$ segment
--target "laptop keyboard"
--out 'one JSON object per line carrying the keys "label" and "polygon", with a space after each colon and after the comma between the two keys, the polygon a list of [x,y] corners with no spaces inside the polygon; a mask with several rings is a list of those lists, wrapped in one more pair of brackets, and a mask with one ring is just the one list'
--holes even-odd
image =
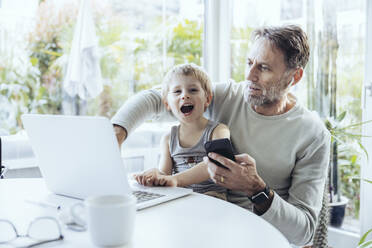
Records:
{"label": "laptop keyboard", "polygon": [[133,191],[133,195],[136,196],[137,200],[137,203],[145,202],[146,201],[151,200],[162,197],[165,195],[154,193],[152,193],[144,191]]}

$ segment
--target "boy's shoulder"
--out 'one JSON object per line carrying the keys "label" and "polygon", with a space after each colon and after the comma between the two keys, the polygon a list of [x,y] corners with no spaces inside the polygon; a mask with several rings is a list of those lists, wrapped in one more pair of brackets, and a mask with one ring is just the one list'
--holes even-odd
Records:
{"label": "boy's shoulder", "polygon": [[170,138],[171,134],[171,130],[166,131],[164,134],[163,134],[161,139],[164,141],[168,141]]}
{"label": "boy's shoulder", "polygon": [[229,129],[228,126],[222,123],[218,123],[215,129],[221,129],[221,130],[225,129]]}
{"label": "boy's shoulder", "polygon": [[214,129],[211,134],[211,139],[229,138],[230,138],[230,131],[227,125],[223,124],[224,123],[219,123]]}

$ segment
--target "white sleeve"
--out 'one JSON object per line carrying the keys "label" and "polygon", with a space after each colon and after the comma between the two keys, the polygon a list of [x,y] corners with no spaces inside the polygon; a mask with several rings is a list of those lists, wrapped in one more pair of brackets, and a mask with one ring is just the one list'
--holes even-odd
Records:
{"label": "white sleeve", "polygon": [[160,91],[154,88],[154,89],[142,91],[131,97],[126,101],[113,117],[111,120],[112,123],[123,127],[127,130],[128,136],[136,128],[144,122],[144,121],[152,119],[168,119],[173,117],[166,109],[162,101]]}

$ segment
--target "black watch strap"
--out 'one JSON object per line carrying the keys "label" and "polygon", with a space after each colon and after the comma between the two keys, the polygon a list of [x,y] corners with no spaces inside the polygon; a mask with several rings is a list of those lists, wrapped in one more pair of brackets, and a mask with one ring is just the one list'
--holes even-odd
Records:
{"label": "black watch strap", "polygon": [[265,188],[265,189],[257,193],[250,197],[248,198],[255,204],[261,204],[265,202],[265,201],[269,199],[270,195],[270,189],[267,185]]}

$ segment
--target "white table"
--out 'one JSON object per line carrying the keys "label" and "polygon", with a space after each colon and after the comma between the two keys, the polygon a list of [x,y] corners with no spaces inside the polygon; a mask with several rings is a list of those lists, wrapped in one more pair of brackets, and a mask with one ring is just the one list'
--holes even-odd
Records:
{"label": "white table", "polygon": [[[194,193],[189,196],[143,210],[137,212],[134,236],[132,242],[123,247],[149,247],[154,248],[159,247],[163,248],[202,247],[224,248],[229,247],[248,247],[253,248],[274,247],[278,248],[290,247],[289,243],[279,231],[261,218],[250,212],[233,204],[208,196]],[[0,218],[10,219],[16,226],[20,233],[25,233],[28,223],[37,216],[57,216],[57,210],[45,208],[25,202],[26,199],[41,200],[46,200],[61,204],[63,208],[67,208],[69,204],[73,204],[76,200],[54,195],[46,189],[43,179],[2,179],[0,183]],[[41,247],[94,247],[90,240],[87,232],[79,233],[63,228],[64,241]]]}

